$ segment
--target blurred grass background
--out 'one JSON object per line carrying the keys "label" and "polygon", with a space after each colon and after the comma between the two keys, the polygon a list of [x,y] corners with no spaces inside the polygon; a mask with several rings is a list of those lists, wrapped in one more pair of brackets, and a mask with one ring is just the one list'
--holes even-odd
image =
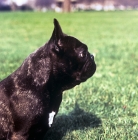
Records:
{"label": "blurred grass background", "polygon": [[53,30],[53,18],[58,18],[64,32],[77,38],[88,45],[90,52],[96,55],[95,59],[97,66],[97,70],[94,76],[87,81],[69,91],[65,91],[62,103],[60,109],[53,126],[47,134],[45,139],[50,140],[136,140],[138,137],[138,38],[138,11],[118,11],[114,12],[85,12],[65,14],[60,14],[49,12],[45,13],[37,12],[8,12],[0,13],[0,80],[6,77],[20,66],[23,61],[28,55],[46,42],[47,42],[51,35]]}

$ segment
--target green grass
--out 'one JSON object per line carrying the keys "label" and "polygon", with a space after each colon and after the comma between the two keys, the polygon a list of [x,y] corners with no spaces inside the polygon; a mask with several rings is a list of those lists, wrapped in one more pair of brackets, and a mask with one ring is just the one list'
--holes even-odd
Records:
{"label": "green grass", "polygon": [[138,11],[120,11],[116,12],[86,12],[65,14],[30,12],[20,13],[22,12],[0,13],[0,81],[7,76],[20,66],[22,62],[28,55],[46,42],[50,38],[53,28],[53,18],[55,17],[59,20],[64,32],[77,38],[88,45],[90,51],[96,55],[95,59],[97,66],[97,70],[95,74],[92,78],[71,90],[64,92],[63,100],[58,115],[55,120],[53,126],[47,134],[45,139],[50,140],[136,140],[138,137]]}

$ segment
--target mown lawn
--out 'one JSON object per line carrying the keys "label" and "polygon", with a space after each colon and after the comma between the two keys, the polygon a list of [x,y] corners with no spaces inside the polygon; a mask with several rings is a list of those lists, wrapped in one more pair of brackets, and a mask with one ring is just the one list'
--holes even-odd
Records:
{"label": "mown lawn", "polygon": [[53,126],[47,134],[44,140],[134,140],[138,139],[138,11],[120,11],[116,12],[86,12],[66,14],[58,14],[49,12],[47,13],[28,12],[20,13],[22,12],[0,13],[0,81],[7,76],[17,68],[18,68],[26,57],[40,46],[41,46],[50,38],[53,28],[53,18],[57,18],[59,20],[64,32],[77,38],[88,45],[90,51],[96,55],[95,59],[97,66],[97,70],[95,74],[92,78],[71,90],[64,92],[63,100],[58,115],[55,120]]}

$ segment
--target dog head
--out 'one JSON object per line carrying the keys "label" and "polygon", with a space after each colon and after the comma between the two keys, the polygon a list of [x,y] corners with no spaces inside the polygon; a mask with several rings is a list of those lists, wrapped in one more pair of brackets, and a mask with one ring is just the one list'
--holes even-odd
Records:
{"label": "dog head", "polygon": [[71,36],[69,36],[63,33],[61,28],[57,20],[55,18],[54,20],[54,30],[50,40],[49,40],[48,44],[50,47],[51,55],[53,66],[53,73],[55,80],[59,81],[59,82],[61,85],[63,90],[71,88],[85,81],[89,78],[95,73],[96,69],[96,65],[94,61],[94,56],[88,52],[88,49],[86,45],[75,38]]}

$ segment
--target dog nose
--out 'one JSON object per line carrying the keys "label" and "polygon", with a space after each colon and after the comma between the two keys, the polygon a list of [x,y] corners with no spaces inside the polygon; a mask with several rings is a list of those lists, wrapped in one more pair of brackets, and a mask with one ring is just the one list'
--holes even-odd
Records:
{"label": "dog nose", "polygon": [[94,59],[94,57],[91,53],[90,56],[93,61]]}

